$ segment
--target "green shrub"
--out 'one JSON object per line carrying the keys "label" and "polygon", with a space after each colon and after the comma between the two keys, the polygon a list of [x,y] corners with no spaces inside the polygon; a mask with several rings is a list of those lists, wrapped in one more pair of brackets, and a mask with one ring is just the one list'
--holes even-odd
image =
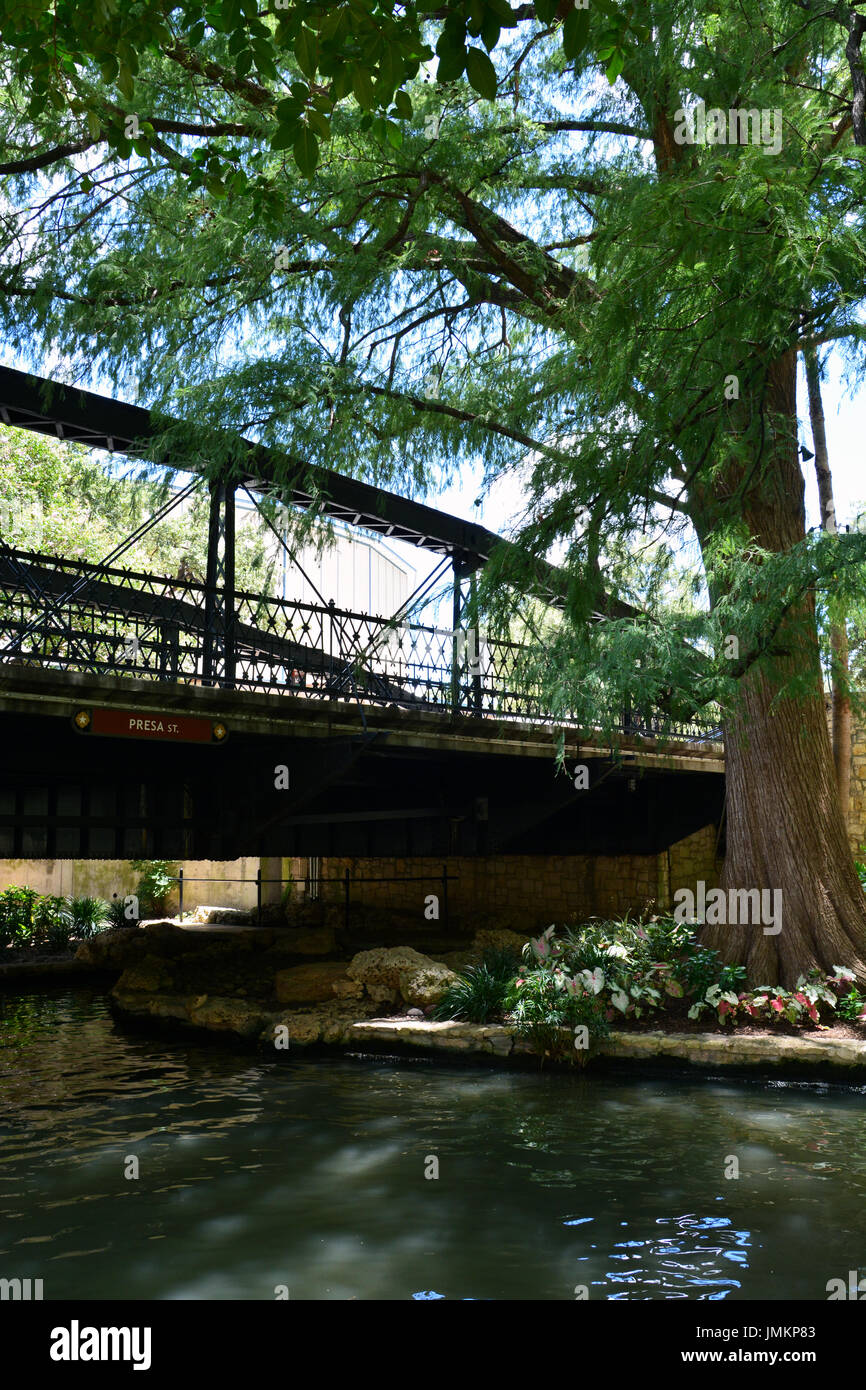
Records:
{"label": "green shrub", "polygon": [[109,926],[113,929],[128,927],[136,924],[137,919],[126,917],[125,897],[115,896],[106,905],[106,919]]}
{"label": "green shrub", "polygon": [[34,923],[34,906],[39,896],[33,888],[12,886],[0,893],[0,946],[22,945],[32,940]]}
{"label": "green shrub", "polygon": [[[598,967],[604,968],[610,961],[609,949],[615,936],[624,952],[629,952],[630,946],[628,924],[623,921],[614,923],[589,923],[577,928],[569,928],[563,934],[561,945],[561,957],[571,970],[587,969],[591,971]],[[554,956],[559,955],[554,946]]]}
{"label": "green shrub", "polygon": [[591,1033],[600,1033],[596,1018],[599,1013],[608,1024],[620,1013],[624,1019],[637,1019],[668,1006],[671,1000],[689,1000],[688,1017],[696,1020],[712,1010],[721,1024],[738,1021],[821,1025],[821,1009],[837,1011],[841,1016],[866,1021],[865,1002],[856,997],[840,1004],[839,993],[849,994],[855,978],[851,970],[835,965],[831,975],[815,969],[800,977],[792,991],[776,986],[746,987],[746,968],[738,964],[721,965],[717,953],[699,945],[691,927],[668,918],[654,918],[647,922],[591,922],[568,931],[557,941],[552,926],[524,949],[524,978],[532,987],[520,1012],[526,1027],[531,1021],[539,1044],[549,1051],[558,1027],[573,1020],[561,999],[551,992],[550,979],[558,980],[559,990],[577,991],[580,978],[597,999],[594,1005],[584,1001]]}
{"label": "green shrub", "polygon": [[663,916],[655,919],[651,919],[639,929],[639,935],[645,934],[645,951],[653,960],[671,963],[677,963],[698,949],[693,928],[686,924],[675,921],[672,917]]}
{"label": "green shrub", "polygon": [[[618,1017],[637,1020],[680,1001],[692,1020],[712,1012],[719,1023],[821,1025],[821,1010],[866,1025],[866,999],[855,990],[852,970],[835,965],[831,974],[814,969],[800,977],[792,991],[778,986],[746,987],[746,967],[735,963],[722,965],[717,952],[699,945],[692,927],[667,917],[647,921],[594,921],[566,930],[558,940],[553,925],[524,947],[522,964],[512,979],[514,956],[488,954],[482,966],[465,971],[437,1007],[435,1017],[487,1022],[504,1014],[540,1055],[585,1063],[593,1043],[609,1034],[611,1023]],[[575,1030],[585,1026],[588,1035],[579,1043]]]}
{"label": "green shrub", "polygon": [[695,945],[694,949],[688,954],[683,964],[682,979],[687,994],[703,997],[708,989],[719,982],[720,970],[718,952],[705,947]]}
{"label": "green shrub", "polygon": [[81,896],[67,898],[67,905],[71,920],[71,934],[81,940],[88,940],[109,926],[109,904],[99,897]]}
{"label": "green shrub", "polygon": [[522,962],[520,953],[508,947],[488,947],[482,954],[482,963],[495,975],[509,981],[515,977],[519,970]]}
{"label": "green shrub", "polygon": [[44,896],[39,898],[36,904],[34,918],[34,938],[54,951],[67,950],[73,931],[73,921],[68,899],[57,896]]}
{"label": "green shrub", "polygon": [[0,946],[46,945],[58,951],[67,947],[72,928],[71,915],[66,898],[47,895],[39,895],[35,889],[12,887],[0,894]]}
{"label": "green shrub", "polygon": [[853,1022],[866,1023],[866,996],[861,995],[856,988],[853,988],[839,1000],[836,1010],[838,1016],[846,1021]]}
{"label": "green shrub", "polygon": [[[778,985],[760,985],[748,990],[737,992],[736,988],[724,988],[722,982],[715,984],[689,1008],[688,1017],[697,1019],[708,1009],[716,1010],[719,1023],[734,1022],[738,1015],[745,1020],[768,1024],[775,1024],[784,1021],[794,1024],[809,1022],[820,1024],[820,1007],[824,1005],[838,1012],[838,988],[853,981],[853,973],[845,968],[833,966],[834,975],[827,975],[817,968],[799,977],[794,989],[789,991]],[[744,974],[742,967],[728,967],[740,974]]]}
{"label": "green shrub", "polygon": [[746,972],[745,966],[731,964],[721,967],[718,973],[718,984],[723,991],[728,990],[738,991],[746,981]]}
{"label": "green shrub", "polygon": [[174,885],[174,871],[176,867],[172,861],[156,861],[134,860],[131,865],[140,875],[136,891],[142,913],[166,914],[168,896]]}
{"label": "green shrub", "polygon": [[516,972],[516,960],[510,953],[487,952],[482,965],[464,968],[434,1009],[433,1017],[438,1020],[461,1019],[476,1023],[484,1023],[501,1017],[510,983]]}
{"label": "green shrub", "polygon": [[[589,1050],[576,1043],[574,1033],[578,1027],[586,1026],[590,1044],[609,1033],[608,1006],[601,994],[605,981],[601,968],[572,975],[559,965],[543,963],[535,968],[525,968],[512,983],[506,997],[506,1006],[518,1035],[524,1037],[540,1055],[581,1064],[587,1060]],[[550,943],[551,928],[539,941]]]}

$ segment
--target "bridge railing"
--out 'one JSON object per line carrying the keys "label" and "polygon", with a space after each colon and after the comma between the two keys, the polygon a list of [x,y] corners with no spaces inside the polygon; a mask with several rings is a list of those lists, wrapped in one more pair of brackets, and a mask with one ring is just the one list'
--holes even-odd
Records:
{"label": "bridge railing", "polygon": [[[295,695],[315,699],[356,699],[366,703],[509,720],[550,722],[540,684],[528,675],[520,644],[487,638],[476,629],[450,630],[323,605],[236,591],[230,621],[231,669],[215,675],[204,668],[209,590],[196,580],[155,575],[7,548],[0,550],[0,662],[65,670]],[[676,725],[657,712],[620,711],[615,724],[627,733],[701,740],[717,734],[713,713]],[[556,723],[579,722],[559,715]]]}

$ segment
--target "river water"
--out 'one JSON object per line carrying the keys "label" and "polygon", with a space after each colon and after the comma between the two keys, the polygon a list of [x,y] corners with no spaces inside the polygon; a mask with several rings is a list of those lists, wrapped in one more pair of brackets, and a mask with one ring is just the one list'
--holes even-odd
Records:
{"label": "river water", "polygon": [[0,1278],[42,1278],[44,1298],[217,1299],[591,1299],[826,1299],[828,1280],[866,1274],[866,1089],[706,1079],[514,1072],[362,1058],[306,1060],[146,1036],[113,1022],[103,994],[78,989],[64,993],[0,995]]}

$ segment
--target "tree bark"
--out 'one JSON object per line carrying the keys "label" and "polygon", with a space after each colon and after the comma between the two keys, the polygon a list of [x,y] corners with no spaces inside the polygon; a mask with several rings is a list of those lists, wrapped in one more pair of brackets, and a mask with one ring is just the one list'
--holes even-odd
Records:
{"label": "tree bark", "polygon": [[[780,890],[781,898],[780,931],[765,932],[766,921],[732,924],[704,926],[700,941],[719,951],[724,961],[745,964],[750,982],[794,986],[799,975],[814,967],[848,966],[866,983],[866,899],[855,870],[840,809],[826,715],[814,606],[811,596],[787,617],[775,645],[785,651],[771,667],[758,662],[740,678],[736,711],[725,721],[728,838],[721,886],[730,904],[730,890]],[[758,481],[746,484],[744,515],[749,534],[765,549],[785,552],[805,536],[804,482],[798,457],[796,414],[796,353],[792,350],[768,369],[763,406],[768,447]],[[701,498],[699,533],[710,530],[717,518],[716,508],[735,481],[729,477],[714,484],[715,497]],[[807,676],[812,693],[806,699],[775,699],[783,682],[792,675]]]}
{"label": "tree bark", "polygon": [[[852,723],[851,702],[847,692],[849,653],[847,625],[844,621],[830,624],[833,756],[841,811],[847,827],[850,793]],[[804,350],[811,427],[815,453],[815,469],[818,488],[822,528],[830,534],[836,534],[837,529],[831,472],[829,464],[817,349],[813,346]]]}

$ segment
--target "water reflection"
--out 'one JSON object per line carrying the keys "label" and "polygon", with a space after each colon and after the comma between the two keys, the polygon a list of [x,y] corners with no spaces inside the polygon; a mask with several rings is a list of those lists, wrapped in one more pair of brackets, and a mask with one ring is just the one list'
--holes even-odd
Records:
{"label": "water reflection", "polygon": [[[292,1298],[572,1299],[585,1287],[591,1299],[826,1298],[826,1281],[862,1265],[866,1156],[865,1096],[850,1091],[706,1082],[491,1072],[355,1060],[276,1060],[220,1047],[148,1038],[115,1026],[99,994],[77,991],[63,995],[3,997],[0,1023],[0,1276],[44,1278],[46,1297],[269,1299],[285,1284]],[[739,1180],[724,1177],[730,1155],[740,1160]],[[138,1180],[123,1177],[130,1154],[139,1160]],[[430,1155],[439,1158],[439,1179],[424,1178]]]}

